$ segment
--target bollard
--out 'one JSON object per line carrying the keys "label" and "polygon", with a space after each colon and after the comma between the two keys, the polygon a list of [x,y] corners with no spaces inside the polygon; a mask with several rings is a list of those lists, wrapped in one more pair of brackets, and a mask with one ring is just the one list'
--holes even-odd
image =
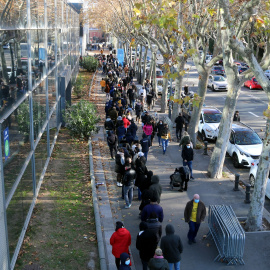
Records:
{"label": "bollard", "polygon": [[204,146],[205,144],[204,151],[204,155],[208,155],[207,150],[208,141],[204,141]]}
{"label": "bollard", "polygon": [[239,191],[238,185],[239,187],[239,181],[240,175],[239,174],[235,174],[235,186],[233,190],[235,191]]}
{"label": "bollard", "polygon": [[250,184],[246,184],[246,197],[244,201],[247,205],[248,204],[251,202],[250,199],[250,191],[251,185]]}

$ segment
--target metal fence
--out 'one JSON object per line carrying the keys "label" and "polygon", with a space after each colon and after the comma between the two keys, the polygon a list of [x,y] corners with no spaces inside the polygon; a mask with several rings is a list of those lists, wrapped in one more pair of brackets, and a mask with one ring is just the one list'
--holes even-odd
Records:
{"label": "metal fence", "polygon": [[231,206],[219,205],[209,205],[209,216],[208,221],[209,231],[208,236],[211,235],[212,236],[218,250],[219,254],[213,261],[218,261],[227,262],[227,265],[235,265],[239,264],[244,265],[243,256],[244,252],[245,238],[245,233],[238,220]]}

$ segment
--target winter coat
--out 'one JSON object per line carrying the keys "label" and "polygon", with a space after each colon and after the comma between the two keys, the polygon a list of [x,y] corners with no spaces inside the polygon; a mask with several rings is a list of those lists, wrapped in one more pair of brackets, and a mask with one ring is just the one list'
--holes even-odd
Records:
{"label": "winter coat", "polygon": [[153,126],[149,124],[148,126],[147,124],[143,126],[143,130],[146,135],[148,136],[152,134],[153,130]]}
{"label": "winter coat", "polygon": [[189,135],[182,137],[182,138],[180,142],[179,146],[185,146],[189,141],[190,143],[190,136]]}
{"label": "winter coat", "polygon": [[117,113],[116,109],[112,109],[109,113],[110,118],[114,121],[116,121],[117,117],[118,117],[118,113]]}
{"label": "winter coat", "polygon": [[128,131],[129,129],[133,137],[134,140],[136,136],[136,132],[138,128],[136,124],[133,122],[132,121],[129,127],[128,126]]}
{"label": "winter coat", "polygon": [[167,260],[163,258],[151,258],[148,263],[148,266],[150,270],[169,270],[169,265]]}
{"label": "winter coat", "polygon": [[174,234],[175,231],[173,225],[169,224],[165,227],[166,235],[161,238],[160,248],[162,249],[164,258],[170,263],[176,263],[180,261],[181,259],[181,254],[183,251],[183,245],[181,240],[179,236]]}
{"label": "winter coat", "polygon": [[140,104],[136,104],[135,107],[136,115],[138,118],[141,114],[142,110],[142,105]]}
{"label": "winter coat", "polygon": [[136,178],[136,174],[135,170],[134,170],[130,168],[128,168],[125,172],[123,180],[123,184],[126,186],[129,186],[134,185],[135,180]]}
{"label": "winter coat", "polygon": [[115,146],[117,142],[117,138],[115,134],[114,133],[109,131],[108,134],[107,140],[108,144],[110,147],[114,147]]}
{"label": "winter coat", "polygon": [[181,129],[183,128],[184,122],[184,118],[182,116],[178,116],[175,120],[176,126],[176,128]]}
{"label": "winter coat", "polygon": [[145,135],[140,141],[140,143],[142,147],[142,152],[148,152],[149,150],[149,145],[150,147],[149,142],[149,141],[147,137]]}
{"label": "winter coat", "polygon": [[194,150],[190,147],[191,148],[187,148],[186,144],[183,148],[182,152],[182,156],[183,160],[192,161],[193,159],[193,154],[194,156],[193,151]]}
{"label": "winter coat", "polygon": [[140,257],[142,260],[147,262],[154,256],[156,247],[157,247],[157,237],[155,233],[146,229],[146,230],[139,232],[139,234],[137,236],[136,243],[136,247],[139,251]]}
{"label": "winter coat", "polygon": [[129,132],[131,131],[128,131],[125,136],[126,138],[127,143],[131,145],[133,141],[134,138],[133,137],[131,133]]}
{"label": "winter coat", "polygon": [[150,218],[146,220],[147,226],[148,226],[148,230],[154,232],[157,237],[157,243],[158,243],[161,237],[162,233],[162,226],[160,222],[159,222],[157,218],[151,218],[150,220]]}
{"label": "winter coat", "polygon": [[123,137],[126,133],[126,128],[125,130],[124,126],[121,126],[117,128],[117,132],[116,132],[118,137]]}
{"label": "winter coat", "polygon": [[157,202],[160,203],[160,198],[162,191],[162,187],[159,182],[159,176],[155,175],[153,175],[151,179],[151,184],[149,188],[149,190],[154,191],[152,192],[156,192],[156,193],[158,197],[158,198]]}
{"label": "winter coat", "polygon": [[159,222],[162,222],[164,217],[163,210],[163,209],[159,204],[151,203],[147,205],[143,208],[141,215],[141,219],[142,221],[146,221],[149,217],[152,212],[155,212],[157,214]]}
{"label": "winter coat", "polygon": [[162,131],[162,130],[164,127],[164,125],[159,123],[156,125],[157,135],[159,137],[161,137]]}
{"label": "winter coat", "polygon": [[115,126],[113,122],[110,118],[107,118],[104,124],[105,129],[108,130],[114,130],[115,128]]}
{"label": "winter coat", "polygon": [[127,258],[130,258],[130,255],[127,253],[122,253],[120,256],[120,264],[121,262],[119,269],[120,270],[131,270],[131,267],[130,266],[125,264],[125,260],[126,262]]}
{"label": "winter coat", "polygon": [[124,154],[121,154],[118,152],[115,157],[115,172],[118,173],[122,174],[123,175],[125,171],[124,163],[125,165],[125,159]]}
{"label": "winter coat", "polygon": [[122,120],[123,120],[124,126],[126,128],[130,125],[130,121],[128,119],[124,117]]}
{"label": "winter coat", "polygon": [[[204,221],[206,214],[206,208],[203,202],[201,201],[199,201],[197,211],[196,219],[196,223],[202,223],[200,222]],[[186,205],[184,213],[185,222],[189,222],[191,217],[193,206],[193,200],[190,200]]]}
{"label": "winter coat", "polygon": [[112,246],[112,253],[116,258],[120,258],[120,255],[125,252],[125,253],[129,253],[129,247],[131,244],[131,236],[129,231],[125,228],[121,228],[112,234],[112,235],[110,239],[110,243]]}

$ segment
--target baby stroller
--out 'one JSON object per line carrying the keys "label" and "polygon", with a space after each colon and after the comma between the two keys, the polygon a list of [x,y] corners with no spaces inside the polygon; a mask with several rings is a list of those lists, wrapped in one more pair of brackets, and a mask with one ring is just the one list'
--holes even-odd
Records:
{"label": "baby stroller", "polygon": [[[187,166],[183,166],[185,167],[180,167],[175,169],[175,172],[171,175],[170,176],[170,186],[173,191],[174,186],[175,187],[179,187],[180,188],[179,190],[180,192],[187,191],[188,183],[188,182],[190,178],[190,174],[189,170]],[[184,183],[185,185],[183,189],[183,187]]]}

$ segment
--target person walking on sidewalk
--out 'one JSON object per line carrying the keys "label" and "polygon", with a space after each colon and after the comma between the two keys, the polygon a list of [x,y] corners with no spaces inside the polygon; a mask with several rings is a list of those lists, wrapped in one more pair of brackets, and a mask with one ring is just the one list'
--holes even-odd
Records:
{"label": "person walking on sidewalk", "polygon": [[147,135],[144,133],[143,132],[142,139],[140,140],[141,148],[142,146],[142,151],[144,154],[144,156],[147,162],[147,157],[150,145],[149,139]]}
{"label": "person walking on sidewalk", "polygon": [[168,261],[170,270],[173,270],[173,268],[176,270],[180,270],[181,253],[183,252],[183,247],[182,242],[179,235],[174,234],[175,232],[173,225],[169,224],[165,227],[166,235],[161,238],[161,242],[160,247],[162,249],[164,256],[164,258]]}
{"label": "person walking on sidewalk", "polygon": [[127,165],[125,169],[125,173],[123,179],[123,185],[125,204],[126,202],[125,208],[127,209],[131,207],[133,197],[133,193],[134,185],[136,177],[136,172],[131,167],[131,158],[127,158]]}
{"label": "person walking on sidewalk", "polygon": [[157,135],[158,139],[159,147],[161,147],[161,138],[162,130],[164,127],[163,121],[161,120],[159,120],[158,124],[156,126]]}
{"label": "person walking on sidewalk", "polygon": [[200,199],[200,198],[199,194],[194,194],[193,199],[187,203],[184,212],[184,216],[185,220],[189,225],[189,231],[187,236],[188,238],[188,242],[191,246],[192,243],[196,243],[195,239],[200,226],[201,222],[204,221],[206,214],[206,208],[204,204]]}
{"label": "person walking on sidewalk", "polygon": [[176,126],[176,134],[177,142],[179,142],[182,136],[182,131],[184,123],[184,118],[183,118],[181,113],[179,113],[179,114],[175,120]]}
{"label": "person walking on sidewalk", "polygon": [[184,166],[188,165],[190,172],[190,179],[194,179],[192,171],[192,164],[194,153],[189,140],[188,142],[187,140],[187,144],[183,147],[182,151],[183,165]]}
{"label": "person walking on sidewalk", "polygon": [[118,270],[120,266],[120,255],[123,253],[129,253],[129,247],[131,244],[131,235],[129,231],[125,228],[124,229],[124,225],[121,221],[117,221],[116,223],[116,227],[115,231],[112,235],[110,239],[110,243],[112,246],[112,253],[115,257],[115,263]]}
{"label": "person walking on sidewalk", "polygon": [[170,133],[169,130],[168,126],[165,122],[164,126],[163,130],[162,128],[161,139],[163,151],[163,156],[166,152],[166,150],[168,146],[169,139],[171,139]]}
{"label": "person walking on sidewalk", "polygon": [[139,101],[138,101],[135,106],[136,118],[136,122],[137,120],[139,124],[140,122],[141,114],[143,109],[142,106],[141,102]]}
{"label": "person walking on sidewalk", "polygon": [[158,248],[155,250],[155,254],[153,258],[151,258],[148,264],[149,269],[152,270],[169,270],[169,265],[167,260],[165,259],[164,259],[162,251],[160,248]]}
{"label": "person walking on sidewalk", "polygon": [[139,226],[140,231],[137,236],[136,243],[136,247],[139,251],[139,253],[141,260],[143,268],[143,270],[147,270],[148,269],[147,265],[149,260],[154,256],[156,247],[157,247],[157,238],[155,233],[149,230],[146,222],[141,222]]}

